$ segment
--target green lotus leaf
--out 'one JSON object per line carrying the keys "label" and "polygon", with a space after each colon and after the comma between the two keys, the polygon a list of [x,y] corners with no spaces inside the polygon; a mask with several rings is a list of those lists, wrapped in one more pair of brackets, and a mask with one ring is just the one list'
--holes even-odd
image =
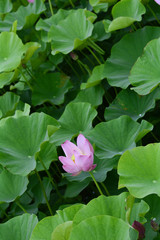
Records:
{"label": "green lotus leaf", "polygon": [[32,232],[38,221],[37,217],[34,215],[27,214],[23,214],[23,215],[15,217],[11,219],[4,223],[0,224],[0,239],[3,240],[11,239],[14,240],[29,240]]}
{"label": "green lotus leaf", "polygon": [[25,48],[21,40],[15,33],[11,32],[2,32],[0,35],[0,53],[1,51],[0,58],[0,72],[7,71],[11,71],[15,69],[20,65],[21,59],[25,51]]}
{"label": "green lotus leaf", "polygon": [[81,204],[77,204],[75,205],[70,206],[72,207],[68,207],[63,210],[58,210],[56,215],[54,216],[47,217],[41,220],[36,226],[31,236],[30,240],[47,240],[51,239],[52,233],[56,228],[58,226],[63,223],[68,221],[72,221],[78,210],[84,206]]}
{"label": "green lotus leaf", "polygon": [[69,103],[66,107],[64,112],[60,118],[59,121],[61,128],[54,133],[50,138],[50,142],[54,142],[56,145],[60,145],[62,143],[66,140],[70,140],[72,137],[77,135],[81,132],[83,133],[88,130],[92,128],[92,122],[95,117],[97,114],[96,110],[94,108],[93,109],[89,103],[84,103],[81,102],[77,103]]}
{"label": "green lotus leaf", "polygon": [[72,13],[75,10],[69,10],[59,9],[56,14],[55,14],[49,18],[44,20],[40,18],[36,25],[36,30],[39,31],[41,30],[41,34],[42,40],[46,42],[50,41],[49,36],[48,38],[48,33],[52,25],[57,25],[60,21],[65,19],[68,15]]}
{"label": "green lotus leaf", "polygon": [[15,111],[17,104],[19,103],[20,97],[15,94],[11,92],[7,92],[2,96],[0,96],[0,118],[5,117],[12,115]]}
{"label": "green lotus leaf", "polygon": [[103,64],[100,65],[95,67],[93,70],[91,75],[87,81],[87,83],[82,83],[81,86],[81,90],[92,87],[97,85],[104,79],[106,74],[105,73],[105,65]]}
{"label": "green lotus leaf", "polygon": [[73,223],[72,221],[68,221],[66,222],[65,222],[57,226],[53,232],[51,238],[51,240],[68,240],[72,229],[72,225]]}
{"label": "green lotus leaf", "polygon": [[10,0],[7,0],[3,1],[5,0],[0,0],[0,14],[4,14],[10,12],[12,9],[12,4]]}
{"label": "green lotus leaf", "polygon": [[[136,31],[132,33],[127,34],[117,43],[112,47],[111,54],[110,58],[108,58],[105,64],[105,76],[107,80],[111,86],[115,86],[123,88],[127,88],[130,84],[129,80],[128,79],[130,72],[131,69],[134,64],[139,56],[141,56],[141,55],[146,44],[152,39],[160,37],[160,28],[158,27],[153,27],[147,26],[143,28]],[[137,39],[141,39],[141,41],[137,41]]]}
{"label": "green lotus leaf", "polygon": [[118,173],[120,177],[119,180],[119,188],[125,187],[129,190],[131,194],[137,198],[142,198],[146,196],[154,193],[160,196],[160,174],[159,170],[160,162],[160,143],[155,143],[157,144],[148,144],[147,146],[143,147],[138,147],[131,150],[126,151],[121,157],[119,161],[118,168]]}
{"label": "green lotus leaf", "polygon": [[5,20],[0,20],[0,31],[10,31],[10,30],[12,26],[13,22],[17,21],[17,30],[20,30],[25,27],[26,28],[33,26],[40,14],[46,10],[46,8],[42,0],[35,0],[33,4],[29,4],[25,7],[26,6],[20,6],[16,12],[12,12],[6,15],[4,19]]}
{"label": "green lotus leaf", "polygon": [[132,234],[136,234],[135,235],[133,239],[137,239],[138,235],[138,232],[132,228],[131,228],[129,224],[128,224],[122,220],[115,217],[104,215],[98,215],[100,216],[96,216],[88,218],[83,221],[77,225],[73,228],[72,229],[71,234],[69,239],[72,240],[82,240],[80,239],[87,240],[95,240],[110,239],[119,240],[121,239],[126,240],[130,240],[130,231],[134,231],[133,232]]}
{"label": "green lotus leaf", "polygon": [[[105,196],[101,196],[92,200],[85,206],[78,211],[73,220],[73,227],[86,219],[94,216],[103,215],[107,215],[119,218],[125,221],[126,221],[126,204],[129,193],[125,192],[117,196],[111,196],[107,197]],[[131,212],[130,223],[131,225],[135,219],[136,220],[142,222],[142,219],[146,221],[144,217],[141,216],[144,215],[149,211],[149,206],[143,201],[139,202],[141,203],[135,203],[133,206],[134,211]]]}
{"label": "green lotus leaf", "polygon": [[103,88],[99,85],[99,86],[92,87],[87,89],[82,90],[78,93],[76,97],[72,102],[87,102],[89,103],[94,107],[99,105],[102,104],[102,100],[104,92]]}
{"label": "green lotus leaf", "polygon": [[99,21],[95,23],[94,26],[93,32],[92,34],[92,38],[96,40],[97,41],[103,41],[109,38],[110,38],[111,34],[112,33],[106,33],[104,27],[103,21]]}
{"label": "green lotus leaf", "polygon": [[49,125],[59,126],[58,125],[57,121],[51,117],[43,113],[35,113],[29,116],[24,116],[16,118],[11,117],[5,120],[3,124],[0,125],[0,137],[1,141],[0,148],[0,164],[7,168],[11,173],[20,175],[25,176],[33,170],[36,166],[35,154],[40,151],[40,146],[44,141],[48,140],[47,127]]}
{"label": "green lotus leaf", "polygon": [[5,73],[0,73],[0,88],[2,88],[6,85],[10,84],[14,76],[14,72],[3,72]]}
{"label": "green lotus leaf", "polygon": [[27,189],[28,181],[27,177],[20,176],[18,175],[14,175],[6,170],[3,170],[0,174],[0,201],[5,202],[13,202],[17,197],[22,195],[26,190]]}
{"label": "green lotus leaf", "polygon": [[73,50],[79,47],[86,42],[87,38],[91,36],[93,28],[93,24],[88,20],[87,19],[85,14],[85,10],[81,9],[79,9],[68,15],[65,19],[60,21],[58,25],[52,25],[49,32],[49,39],[53,40],[52,41],[51,43],[52,49],[52,54],[54,55],[60,52],[64,54],[67,54]]}
{"label": "green lotus leaf", "polygon": [[30,43],[26,43],[25,46],[25,55],[23,59],[23,63],[26,63],[32,56],[37,49],[41,47],[41,45],[39,43],[35,42],[28,42]]}
{"label": "green lotus leaf", "polygon": [[36,155],[37,166],[36,167],[37,171],[42,171],[46,169],[44,168],[49,169],[49,167],[52,161],[56,161],[58,158],[56,148],[54,144],[52,143],[50,143],[47,141],[41,144],[41,148],[39,152]]}
{"label": "green lotus leaf", "polygon": [[117,3],[116,3],[112,9],[112,11],[113,21],[104,20],[104,24],[105,26],[106,32],[109,32],[124,28],[125,28],[131,25],[133,22],[142,20],[142,15],[146,12],[145,8],[142,3],[138,0],[122,0]]}
{"label": "green lotus leaf", "polygon": [[[104,122],[97,124],[95,128],[91,130],[88,134],[88,138],[93,142],[94,142],[96,146],[95,151],[95,155],[101,159],[111,158],[117,155],[122,155],[125,150],[134,148],[136,145],[136,141],[143,137],[148,131],[152,130],[153,126],[150,124],[143,120],[140,124],[132,120],[130,117],[126,116],[122,116],[118,118],[107,122]],[[143,132],[146,128],[147,132]]]}
{"label": "green lotus leaf", "polygon": [[64,96],[65,94],[69,89],[72,86],[69,80],[69,77],[60,73],[50,73],[36,77],[35,82],[34,80],[34,85],[33,89],[32,98],[33,105],[39,105],[47,101],[52,103],[56,105],[61,104],[64,102]]}
{"label": "green lotus leaf", "polygon": [[144,49],[142,56],[138,58],[136,62],[133,66],[130,73],[129,80],[134,87],[132,89],[141,95],[145,95],[149,93],[155,88],[159,85],[160,81],[159,77],[160,71],[159,65],[160,63],[159,51],[160,47],[160,38],[150,41]]}
{"label": "green lotus leaf", "polygon": [[91,180],[89,179],[91,178],[86,178],[86,179],[80,182],[76,181],[74,181],[67,183],[67,185],[64,196],[66,198],[71,198],[75,197],[83,190],[88,186]]}
{"label": "green lotus leaf", "polygon": [[116,97],[112,103],[105,109],[105,113],[104,116],[106,120],[106,121],[114,119],[119,117],[123,115],[127,115],[131,117],[132,119],[136,121],[138,119],[143,117],[147,111],[155,107],[155,100],[160,98],[160,94],[158,89],[157,89],[150,94],[146,96],[141,96],[136,93],[135,92],[128,89],[124,90],[122,90]]}

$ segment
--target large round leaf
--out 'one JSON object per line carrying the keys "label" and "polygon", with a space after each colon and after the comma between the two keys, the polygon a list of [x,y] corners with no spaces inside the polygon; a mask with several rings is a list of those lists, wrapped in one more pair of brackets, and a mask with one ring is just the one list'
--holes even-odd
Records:
{"label": "large round leaf", "polygon": [[11,32],[4,32],[0,34],[0,53],[1,51],[0,58],[0,72],[7,71],[11,71],[17,68],[19,65],[21,61],[22,56],[25,51],[25,48],[21,40],[15,33]]}
{"label": "large round leaf", "polygon": [[85,42],[85,40],[91,36],[93,28],[93,24],[88,20],[87,19],[85,14],[85,10],[81,9],[78,9],[78,10],[70,14],[64,20],[60,21],[58,25],[52,25],[52,26],[49,32],[49,37],[52,41],[52,53],[53,55],[59,53],[57,52],[62,52],[63,54],[67,54],[81,45]]}
{"label": "large round leaf", "polygon": [[[129,194],[126,192],[123,193],[117,196],[111,196],[107,197],[105,196],[101,196],[90,201],[88,204],[78,211],[73,220],[74,224],[75,225],[76,225],[88,218],[95,216],[102,215],[107,215],[119,218],[125,221],[126,219],[126,207],[127,199]],[[146,213],[149,209],[148,205],[143,201],[142,202],[134,204],[134,210],[135,214],[131,214],[131,221],[130,223],[132,224],[133,218],[138,221],[140,220],[139,216],[141,215],[142,217],[142,213]]]}
{"label": "large round leaf", "polygon": [[0,201],[5,202],[11,202],[15,200],[18,196],[20,196],[26,191],[27,187],[28,181],[27,177],[20,176],[18,175],[14,175],[7,171],[8,170],[3,170],[0,174]]}
{"label": "large round leaf", "polygon": [[114,119],[119,117],[123,115],[127,115],[131,117],[132,119],[136,121],[137,119],[142,118],[149,109],[154,108],[155,104],[155,100],[158,98],[159,100],[160,96],[159,89],[157,89],[150,94],[146,96],[140,96],[136,93],[135,92],[128,89],[127,90],[123,90],[118,94],[113,102],[105,110],[105,112],[104,116],[106,120],[106,121]]}
{"label": "large round leaf", "polygon": [[56,227],[52,234],[51,240],[58,240],[56,239],[61,240],[68,240],[69,238],[72,227],[72,221],[68,221],[66,222],[65,222],[61,224]]}
{"label": "large round leaf", "polygon": [[124,28],[129,26],[135,21],[140,21],[142,20],[142,16],[145,12],[145,8],[142,3],[138,0],[122,0],[113,6],[112,11],[113,21],[104,20],[105,27],[107,32],[109,32]]}
{"label": "large round leaf", "polygon": [[79,204],[75,205],[73,205],[70,207],[64,209],[63,211],[59,210],[58,210],[56,215],[54,216],[47,217],[41,220],[37,225],[34,230],[30,239],[31,240],[50,240],[52,235],[52,233],[56,228],[58,226],[63,223],[68,221],[72,221],[75,215],[83,205]]}
{"label": "large round leaf", "polygon": [[119,182],[119,188],[126,187],[127,187],[131,194],[136,197],[138,198],[142,198],[150,194],[155,193],[160,196],[160,170],[159,172],[160,166],[160,143],[155,143],[157,144],[150,144],[144,147],[138,147],[131,150],[126,151],[121,157],[119,161],[118,168],[118,173],[120,177]]}
{"label": "large round leaf", "polygon": [[148,129],[148,131],[152,130],[152,125],[149,124],[145,125],[146,122],[142,121],[142,123],[140,124],[132,120],[130,117],[126,116],[122,116],[117,119],[112,120],[108,122],[103,122],[99,124],[97,124],[95,128],[88,133],[88,138],[93,142],[96,144],[95,154],[101,159],[111,158],[115,156],[116,155],[120,155],[125,151],[128,149],[132,149],[136,146],[137,136],[139,141],[147,132],[142,135],[142,136],[138,137],[138,136],[144,129]]}
{"label": "large round leaf", "polygon": [[[10,31],[10,30],[12,26],[13,22],[17,21],[17,30],[21,30],[24,26],[27,27],[32,26],[35,22],[40,14],[41,13],[46,9],[44,4],[42,0],[34,0],[34,3],[32,4],[28,4],[27,6],[23,6],[21,5],[16,12],[12,12],[6,15],[4,19],[2,20],[0,20],[0,31]],[[3,1],[5,2],[7,0]]]}
{"label": "large round leaf", "polygon": [[[150,40],[160,37],[160,28],[158,27],[152,27],[148,26],[131,33],[127,34],[117,43],[112,47],[111,55],[109,59],[108,58],[105,64],[105,73],[108,81],[111,86],[115,86],[123,88],[127,88],[130,84],[129,80],[128,79],[130,72],[131,69],[133,65],[137,59],[142,53],[145,46]],[[137,41],[137,39],[141,39],[141,41]]]}
{"label": "large round leaf", "polygon": [[156,39],[155,39],[148,43],[144,50],[144,52],[142,56],[138,58],[136,62],[132,68],[129,80],[134,87],[132,89],[141,95],[145,95],[151,92],[154,88],[158,86],[160,82],[160,77],[159,79],[160,73],[160,67],[159,69],[160,61],[160,38]]}
{"label": "large round leaf", "polygon": [[23,214],[23,215],[15,217],[6,222],[7,223],[0,224],[0,239],[3,240],[11,239],[14,240],[29,240],[32,232],[38,221],[37,217],[34,215],[27,214]]}
{"label": "large round leaf", "polygon": [[0,164],[1,164],[14,174],[18,174],[24,176],[31,172],[36,166],[35,155],[40,149],[40,144],[48,139],[47,128],[48,125],[57,125],[57,121],[51,117],[45,114],[41,113],[35,113],[30,116],[25,116],[17,118],[13,118],[11,117],[6,120],[0,127]]}
{"label": "large round leaf", "polygon": [[80,91],[76,97],[72,102],[87,102],[89,103],[94,107],[99,105],[102,104],[103,97],[104,91],[102,87],[100,86],[96,86],[94,87],[93,87],[86,89]]}
{"label": "large round leaf", "polygon": [[126,240],[130,240],[130,230],[134,232],[135,232],[135,238],[133,239],[137,239],[138,234],[135,230],[131,228],[129,224],[128,224],[122,220],[115,217],[107,216],[95,216],[90,218],[86,219],[73,228],[73,229],[70,236],[70,240],[82,240],[80,239],[87,240],[97,240],[108,239],[119,240],[121,239]]}
{"label": "large round leaf", "polygon": [[65,140],[69,140],[74,136],[78,135],[80,132],[84,132],[92,128],[92,122],[95,117],[97,114],[96,110],[94,108],[93,109],[89,103],[84,103],[78,102],[80,103],[71,103],[67,105],[65,110],[60,119],[59,118],[60,125],[61,123],[61,128],[57,131],[51,136],[50,141],[55,143],[55,144],[59,145],[65,141]]}
{"label": "large round leaf", "polygon": [[4,14],[10,12],[12,9],[12,4],[10,0],[7,0],[3,1],[5,0],[0,0],[0,14]]}
{"label": "large round leaf", "polygon": [[34,86],[33,90],[32,99],[33,105],[38,105],[48,101],[56,105],[61,104],[63,103],[64,99],[64,95],[68,90],[71,86],[71,84],[69,81],[69,77],[66,76],[59,73],[51,73],[40,76],[37,76],[36,80],[34,82]]}

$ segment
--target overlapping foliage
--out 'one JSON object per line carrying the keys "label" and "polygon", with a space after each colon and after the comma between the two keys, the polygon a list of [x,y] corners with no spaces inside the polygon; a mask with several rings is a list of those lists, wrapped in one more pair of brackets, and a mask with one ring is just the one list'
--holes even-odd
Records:
{"label": "overlapping foliage", "polygon": [[[118,240],[133,240],[142,239],[139,231],[135,230],[133,222],[137,221],[145,227],[145,240],[160,239],[159,226],[154,229],[155,224],[160,224],[160,142],[159,119],[160,103],[160,6],[152,0],[79,0],[36,0],[32,1],[22,0],[0,0],[0,223],[0,239],[27,240],[80,240],[101,240],[105,239]],[[67,140],[75,143],[77,136],[81,133],[88,139],[94,148],[94,163],[98,165],[92,172],[104,195],[99,195],[89,172],[82,172],[76,176],[64,172],[58,159],[59,155],[63,155],[61,144]]]}

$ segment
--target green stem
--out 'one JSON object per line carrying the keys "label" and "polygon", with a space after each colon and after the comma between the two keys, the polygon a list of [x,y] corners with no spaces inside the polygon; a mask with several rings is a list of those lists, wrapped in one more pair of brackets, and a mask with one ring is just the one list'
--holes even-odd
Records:
{"label": "green stem", "polygon": [[72,1],[73,0],[69,0],[70,3],[73,8],[75,8],[75,6]]}
{"label": "green stem", "polygon": [[19,69],[19,70],[25,81],[29,87],[32,92],[33,90],[33,89],[26,77],[23,72]]}
{"label": "green stem", "polygon": [[51,13],[52,17],[54,15],[52,5],[51,0],[48,0]]}
{"label": "green stem", "polygon": [[100,64],[101,65],[102,64],[95,54],[90,48],[91,47],[87,47],[87,48],[90,52],[94,58],[95,58],[99,65]]}
{"label": "green stem", "polygon": [[9,217],[4,209],[0,206],[0,209],[4,215],[5,215],[8,220],[9,218]]}
{"label": "green stem", "polygon": [[48,176],[50,181],[55,189],[59,197],[62,198],[62,196],[58,190],[57,186],[56,185],[53,180],[53,178],[52,178],[50,173],[47,169],[41,158],[38,156],[38,158],[40,161],[46,172]]}
{"label": "green stem", "polygon": [[81,79],[80,76],[74,68],[70,62],[66,57],[65,59],[67,63],[71,68],[78,78]]}
{"label": "green stem", "polygon": [[132,23],[133,27],[135,30],[136,32],[137,29],[134,23]]}
{"label": "green stem", "polygon": [[129,223],[130,223],[130,217],[132,209],[134,204],[135,198],[131,195],[129,195],[126,200],[126,209],[127,207],[126,216],[126,222]]}
{"label": "green stem", "polygon": [[156,141],[159,142],[160,142],[158,138],[157,138],[153,132],[151,132],[151,134]]}
{"label": "green stem", "polygon": [[104,49],[102,49],[93,41],[89,38],[88,37],[87,43],[88,41],[88,46],[92,47],[94,50],[103,55],[105,52],[102,50]]}
{"label": "green stem", "polygon": [[16,204],[20,207],[18,208],[22,208],[21,209],[24,213],[28,213],[25,209],[20,203],[18,200],[16,200]]}
{"label": "green stem", "polygon": [[110,196],[110,194],[107,188],[103,182],[101,182],[101,184],[105,191],[108,196]]}
{"label": "green stem", "polygon": [[77,59],[78,64],[80,65],[86,70],[89,75],[91,75],[91,72],[87,65],[82,62],[80,61],[82,60]]}
{"label": "green stem", "polygon": [[160,23],[160,22],[157,16],[150,6],[149,5],[148,3],[147,6],[150,11],[155,18],[158,23],[159,25]]}
{"label": "green stem", "polygon": [[56,163],[57,162],[53,162],[61,178],[62,174]]}
{"label": "green stem", "polygon": [[89,173],[91,176],[100,194],[103,195],[103,194],[94,176],[92,172],[89,172]]}
{"label": "green stem", "polygon": [[94,66],[95,65],[93,61],[82,51],[80,49],[81,54],[84,55],[87,60]]}
{"label": "green stem", "polygon": [[47,198],[47,197],[43,183],[39,174],[35,168],[35,172],[40,183],[43,194],[46,201],[47,206],[51,215],[53,216],[53,213],[51,207]]}

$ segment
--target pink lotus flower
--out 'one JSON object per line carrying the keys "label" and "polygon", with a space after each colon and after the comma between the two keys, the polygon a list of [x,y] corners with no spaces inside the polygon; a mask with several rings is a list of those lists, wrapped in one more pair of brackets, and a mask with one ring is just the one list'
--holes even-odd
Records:
{"label": "pink lotus flower", "polygon": [[29,3],[34,3],[34,0],[28,0]]}
{"label": "pink lotus flower", "polygon": [[160,0],[155,0],[156,3],[160,5]]}
{"label": "pink lotus flower", "polygon": [[96,164],[93,164],[94,155],[94,151],[92,146],[88,140],[81,134],[79,134],[79,136],[77,138],[77,146],[68,140],[64,142],[61,146],[66,156],[67,157],[61,156],[59,158],[63,165],[63,168],[66,172],[71,173],[72,173],[72,176],[75,176],[81,173],[81,171],[85,171],[85,172],[93,170],[96,166]]}

